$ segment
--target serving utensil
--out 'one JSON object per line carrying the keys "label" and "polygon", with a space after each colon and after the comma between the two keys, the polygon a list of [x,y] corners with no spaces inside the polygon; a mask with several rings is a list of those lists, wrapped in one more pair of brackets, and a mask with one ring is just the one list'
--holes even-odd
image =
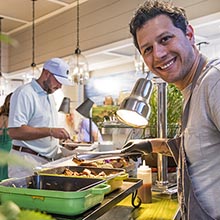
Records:
{"label": "serving utensil", "polygon": [[111,151],[97,151],[99,152],[93,151],[78,153],[77,152],[75,156],[79,159],[100,159],[98,158],[102,159],[104,158],[108,159],[106,158],[117,157],[130,157],[128,156],[133,157],[131,156],[136,157],[142,156],[140,155],[143,153],[139,152],[134,152],[122,153],[121,150],[115,150]]}

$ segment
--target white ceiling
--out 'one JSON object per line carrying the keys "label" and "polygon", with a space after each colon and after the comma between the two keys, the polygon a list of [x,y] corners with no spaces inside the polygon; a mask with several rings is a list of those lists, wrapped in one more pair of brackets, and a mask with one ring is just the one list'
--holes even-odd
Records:
{"label": "white ceiling", "polygon": [[[131,39],[127,39],[125,40],[88,51],[85,51],[86,59],[87,57],[91,70],[92,70],[118,64],[130,62],[134,57],[135,50]],[[10,35],[22,29],[32,25],[32,0],[0,0],[0,17],[3,17],[2,24],[2,33]],[[194,26],[197,37],[197,41],[209,41],[220,37],[220,12],[212,15],[208,15],[204,17],[190,21]],[[55,15],[64,12],[64,11],[76,6],[76,0],[37,0],[35,3],[35,21],[36,23]],[[198,0],[190,0],[190,4],[198,4]],[[80,3],[85,3],[93,0],[80,0]],[[210,1],[210,5],[213,0],[207,0],[205,1]],[[205,0],[201,0],[199,1],[204,2]]]}
{"label": "white ceiling", "polygon": [[[0,16],[3,17],[2,26],[2,32],[9,35],[14,33],[22,29],[32,25],[32,5],[33,1],[31,0],[1,0],[0,3]],[[63,12],[70,9],[71,8],[76,6],[76,0],[35,0],[35,23],[37,23],[41,21],[49,18],[55,15]],[[89,0],[80,0],[80,4],[85,2]]]}

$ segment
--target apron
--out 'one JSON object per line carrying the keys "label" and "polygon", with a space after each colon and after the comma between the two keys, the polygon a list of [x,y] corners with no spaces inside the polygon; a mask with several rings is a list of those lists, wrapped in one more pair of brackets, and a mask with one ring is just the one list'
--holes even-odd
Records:
{"label": "apron", "polygon": [[[194,191],[191,178],[189,172],[187,159],[184,147],[184,135],[179,137],[168,141],[168,145],[176,146],[171,148],[179,150],[174,150],[173,155],[175,160],[178,165],[178,173],[179,171],[178,180],[178,197],[180,205],[181,215],[181,220],[216,220],[211,217],[208,213],[201,205]],[[182,125],[182,134],[184,134],[184,129],[186,128],[188,117],[190,105],[190,101],[193,90],[196,84],[196,82],[200,75],[202,71],[203,67],[205,63],[205,58],[202,56],[200,60],[192,83],[191,92],[189,99],[186,104],[183,112]],[[209,64],[211,68],[214,62],[215,63],[216,59]]]}
{"label": "apron", "polygon": [[[1,128],[0,131],[1,129],[0,140],[0,150],[2,150],[8,152],[11,150],[11,141],[12,143],[11,139],[7,133],[8,129],[9,128]],[[0,165],[0,181],[8,178],[8,165]]]}

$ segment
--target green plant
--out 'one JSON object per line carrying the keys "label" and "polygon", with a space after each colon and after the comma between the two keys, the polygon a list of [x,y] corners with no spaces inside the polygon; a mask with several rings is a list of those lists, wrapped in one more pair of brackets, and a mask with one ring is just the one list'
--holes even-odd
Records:
{"label": "green plant", "polygon": [[0,35],[0,41],[1,41],[7,44],[13,44],[13,40],[9,37],[7,35],[1,34]]}
{"label": "green plant", "polygon": [[[174,137],[177,132],[179,128],[182,110],[182,104],[183,100],[181,92],[173,85],[168,83],[167,88],[167,136],[170,137]],[[151,114],[150,114],[148,126],[144,129],[143,133],[143,137],[147,135],[148,136],[152,137],[156,137],[157,133],[156,129],[157,127],[157,103],[158,99],[157,94],[157,88],[155,85],[149,103],[151,107]],[[101,125],[105,118],[108,121],[116,116],[116,112],[118,108],[118,106],[98,106],[93,108],[93,120],[97,125]]]}
{"label": "green plant", "polygon": [[[181,92],[172,84],[168,84],[167,89],[167,136],[169,137],[173,137],[176,133],[179,128],[182,110],[182,106],[183,98]],[[150,99],[151,113],[149,118],[149,122],[148,127],[150,130],[150,136],[152,137],[156,137],[157,117],[157,103],[158,99],[157,94],[157,89],[155,85]]]}
{"label": "green plant", "polygon": [[3,220],[25,220],[29,219],[34,220],[55,220],[51,215],[47,215],[47,214],[32,210],[23,210],[18,207],[14,202],[10,201],[7,201],[0,205],[0,219]]}
{"label": "green plant", "polygon": [[116,116],[116,112],[118,108],[118,106],[106,105],[102,106],[93,107],[92,116],[93,121],[98,125],[102,124],[105,120],[108,121],[113,121]]}

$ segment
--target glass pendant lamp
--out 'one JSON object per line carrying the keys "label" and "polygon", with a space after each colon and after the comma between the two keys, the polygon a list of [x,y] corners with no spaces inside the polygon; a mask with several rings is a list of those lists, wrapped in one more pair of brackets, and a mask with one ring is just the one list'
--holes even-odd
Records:
{"label": "glass pendant lamp", "polygon": [[40,70],[37,66],[35,62],[35,1],[38,1],[36,0],[31,0],[32,2],[32,62],[29,69],[25,75],[25,79],[27,82],[31,80],[31,79],[39,76],[41,71]]}
{"label": "glass pendant lamp", "polygon": [[79,0],[77,0],[77,43],[75,51],[75,53],[70,57],[69,62],[70,70],[70,74],[72,81],[76,83],[81,85],[85,84],[89,77],[89,68],[88,63],[84,55],[82,55],[79,44],[79,38],[80,40],[79,33]]}
{"label": "glass pendant lamp", "polygon": [[[1,61],[2,61],[1,57],[2,59],[1,53],[2,55],[2,44],[0,40],[0,97],[1,96],[5,96],[6,94],[5,87],[7,83],[7,81],[3,75],[2,70],[2,63]],[[3,18],[1,16],[0,18],[0,36],[2,33],[2,22]]]}

